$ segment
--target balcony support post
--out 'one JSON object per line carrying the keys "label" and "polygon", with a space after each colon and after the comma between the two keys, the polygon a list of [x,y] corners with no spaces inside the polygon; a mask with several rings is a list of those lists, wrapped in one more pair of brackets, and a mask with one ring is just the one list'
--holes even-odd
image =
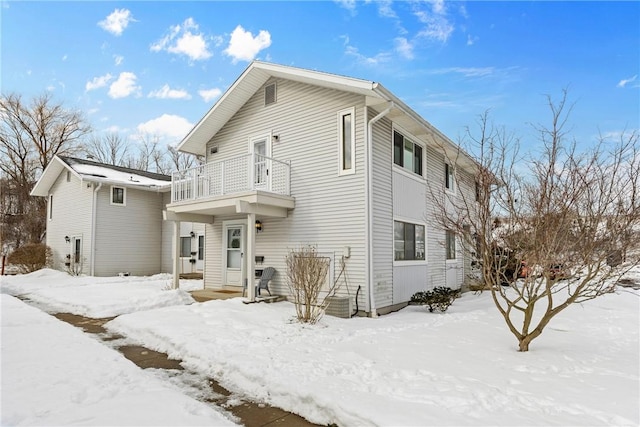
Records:
{"label": "balcony support post", "polygon": [[255,302],[256,297],[255,274],[255,240],[256,236],[255,223],[255,214],[250,212],[247,216],[247,241],[246,256],[247,294],[250,302]]}

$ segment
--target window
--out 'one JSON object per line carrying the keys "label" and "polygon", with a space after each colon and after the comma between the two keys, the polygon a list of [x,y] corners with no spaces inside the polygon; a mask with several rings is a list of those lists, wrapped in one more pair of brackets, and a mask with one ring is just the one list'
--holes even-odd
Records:
{"label": "window", "polygon": [[181,237],[180,240],[180,257],[190,257],[191,255],[191,238],[189,237]]}
{"label": "window", "polygon": [[70,171],[67,171],[66,174],[66,182],[70,182],[71,180],[71,175]]}
{"label": "window", "polygon": [[453,192],[455,191],[454,168],[450,165],[447,163],[445,163],[445,188],[450,191]]}
{"label": "window", "polygon": [[53,195],[49,195],[49,204],[48,209],[49,207],[49,220],[51,220],[53,216]]}
{"label": "window", "polygon": [[81,239],[79,238],[74,238],[74,262],[76,263],[80,263],[81,261]]}
{"label": "window", "polygon": [[114,205],[126,205],[126,189],[123,187],[118,187],[112,186],[111,189],[111,204]]}
{"label": "window", "polygon": [[446,229],[445,243],[446,257],[447,260],[456,260],[456,236],[454,232]]}
{"label": "window", "polygon": [[412,142],[412,141],[396,131],[394,131],[394,163],[418,175],[422,176],[422,170],[423,158],[422,154],[423,150],[421,146]]}
{"label": "window", "polygon": [[394,261],[413,260],[425,260],[425,229],[424,225],[420,225],[398,221],[394,221]]}
{"label": "window", "polygon": [[339,148],[340,154],[340,174],[351,174],[355,172],[355,109],[351,107],[350,109],[339,112],[338,116]]}
{"label": "window", "polygon": [[475,181],[475,200],[476,202],[480,201],[481,196],[481,192],[480,183],[477,181]]}
{"label": "window", "polygon": [[198,260],[203,260],[204,258],[204,243],[205,239],[203,235],[199,235],[201,236],[198,236]]}

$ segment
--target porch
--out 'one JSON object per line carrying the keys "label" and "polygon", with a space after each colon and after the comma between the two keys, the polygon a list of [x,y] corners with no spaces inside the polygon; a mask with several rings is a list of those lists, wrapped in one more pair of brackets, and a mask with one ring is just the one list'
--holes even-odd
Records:
{"label": "porch", "polygon": [[[245,281],[251,281],[255,267],[255,241],[256,227],[262,224],[257,218],[287,218],[289,210],[295,208],[295,200],[290,194],[290,164],[273,158],[252,153],[172,173],[171,201],[167,206],[163,216],[165,220],[174,221],[176,231],[182,221],[213,224],[216,216],[221,218],[224,240],[219,242],[224,249],[220,264],[225,266],[223,282],[225,286],[242,286]],[[248,286],[247,296],[250,301],[256,301],[256,294],[253,286]],[[179,252],[177,244],[179,237],[174,236],[174,260]]]}

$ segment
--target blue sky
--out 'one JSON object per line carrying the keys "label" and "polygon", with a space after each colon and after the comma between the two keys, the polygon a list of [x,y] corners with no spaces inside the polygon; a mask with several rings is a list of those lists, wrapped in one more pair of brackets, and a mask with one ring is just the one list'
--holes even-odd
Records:
{"label": "blue sky", "polygon": [[134,143],[141,134],[155,135],[168,143],[178,143],[254,58],[380,82],[454,141],[488,108],[494,121],[520,135],[525,145],[536,138],[529,123],[548,123],[549,116],[544,95],[560,98],[562,89],[568,87],[570,101],[575,102],[570,122],[571,130],[580,144],[592,144],[598,134],[611,135],[640,128],[640,2],[632,2],[326,1],[310,2],[159,2],[13,2],[1,1],[1,92],[16,92],[28,98],[49,91],[68,108],[81,110],[96,132],[116,132]]}

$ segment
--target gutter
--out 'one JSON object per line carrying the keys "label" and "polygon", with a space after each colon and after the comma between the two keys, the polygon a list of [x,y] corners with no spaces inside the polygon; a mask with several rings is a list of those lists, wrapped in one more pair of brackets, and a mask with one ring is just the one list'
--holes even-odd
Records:
{"label": "gutter", "polygon": [[95,264],[96,242],[96,228],[97,208],[96,210],[97,202],[97,194],[103,185],[101,181],[93,191],[92,217],[91,246],[90,274],[91,276],[95,276]]}
{"label": "gutter", "polygon": [[371,317],[377,317],[376,305],[375,301],[373,277],[373,224],[372,193],[372,185],[371,181],[372,173],[372,146],[373,142],[372,137],[372,130],[373,124],[388,114],[395,105],[392,100],[386,109],[378,114],[367,122],[367,107],[365,104],[365,121],[367,124],[365,138],[366,145],[365,150],[365,185],[366,189],[365,194],[366,224],[367,235],[366,260],[367,264],[366,279],[368,286],[368,296],[370,313]]}

